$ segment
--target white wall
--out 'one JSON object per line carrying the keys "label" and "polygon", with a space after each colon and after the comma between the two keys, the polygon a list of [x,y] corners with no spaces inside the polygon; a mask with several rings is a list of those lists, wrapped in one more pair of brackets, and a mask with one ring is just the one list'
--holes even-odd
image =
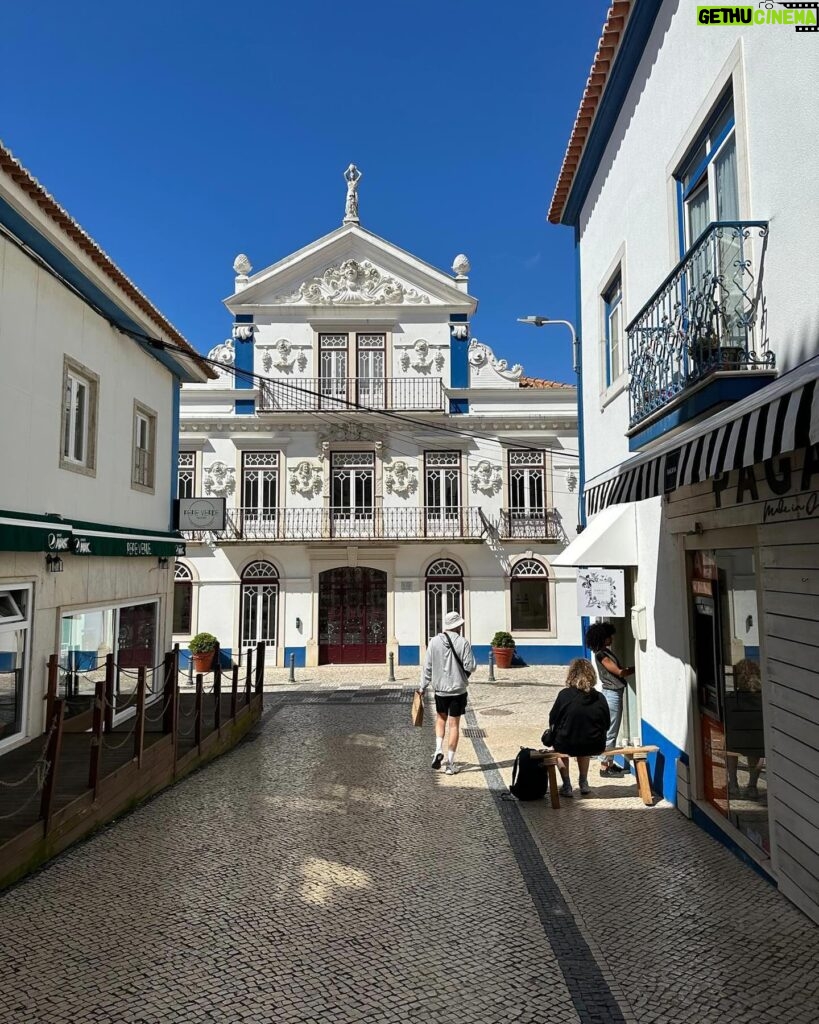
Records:
{"label": "white wall", "polygon": [[[53,512],[87,521],[165,531],[170,525],[173,378],[167,369],[91,310],[85,303],[13,245],[0,238],[0,346],[4,359],[0,385],[0,422],[5,443],[0,446],[0,479],[6,482],[0,508],[39,514]],[[95,476],[88,476],[59,468],[64,354],[99,375]],[[149,494],[131,488],[133,411],[134,398],[157,413],[155,493]]]}

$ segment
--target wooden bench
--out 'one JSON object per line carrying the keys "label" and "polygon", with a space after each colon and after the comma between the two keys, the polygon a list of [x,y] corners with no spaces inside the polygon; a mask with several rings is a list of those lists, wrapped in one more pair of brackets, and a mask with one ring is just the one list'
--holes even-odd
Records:
{"label": "wooden bench", "polygon": [[[646,806],[651,806],[654,802],[648,773],[647,756],[651,753],[657,753],[660,747],[652,745],[645,746],[625,746],[605,751],[606,756],[622,755],[634,761],[638,793]],[[543,749],[532,754],[533,759],[543,761],[549,776],[549,787],[551,806],[556,809],[560,807],[558,775],[558,765],[561,760],[568,760],[569,756],[558,752]]]}

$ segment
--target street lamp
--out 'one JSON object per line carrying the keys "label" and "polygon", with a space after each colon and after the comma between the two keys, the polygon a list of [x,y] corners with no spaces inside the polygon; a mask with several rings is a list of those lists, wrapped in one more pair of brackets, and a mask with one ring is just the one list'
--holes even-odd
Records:
{"label": "street lamp", "polygon": [[570,321],[561,319],[553,319],[541,316],[530,315],[522,318],[518,318],[518,322],[524,323],[537,327],[542,327],[551,324],[559,324],[567,326],[572,334],[573,371],[578,375],[580,371],[580,353],[579,344],[575,329],[573,325]]}

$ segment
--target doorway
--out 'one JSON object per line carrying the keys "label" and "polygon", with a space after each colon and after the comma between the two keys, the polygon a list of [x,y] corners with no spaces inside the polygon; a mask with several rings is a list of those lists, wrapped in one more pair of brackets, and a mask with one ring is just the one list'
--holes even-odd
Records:
{"label": "doorway", "polygon": [[368,567],[339,567],[319,574],[319,664],[365,664],[384,663],[386,659],[387,606],[387,573]]}

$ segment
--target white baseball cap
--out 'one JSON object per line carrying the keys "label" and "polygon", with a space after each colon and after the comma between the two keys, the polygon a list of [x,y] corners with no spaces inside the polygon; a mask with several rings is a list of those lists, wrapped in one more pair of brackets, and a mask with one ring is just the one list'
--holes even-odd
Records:
{"label": "white baseball cap", "polygon": [[445,615],[444,622],[444,630],[452,630],[457,628],[464,624],[464,618],[456,611],[450,611]]}

